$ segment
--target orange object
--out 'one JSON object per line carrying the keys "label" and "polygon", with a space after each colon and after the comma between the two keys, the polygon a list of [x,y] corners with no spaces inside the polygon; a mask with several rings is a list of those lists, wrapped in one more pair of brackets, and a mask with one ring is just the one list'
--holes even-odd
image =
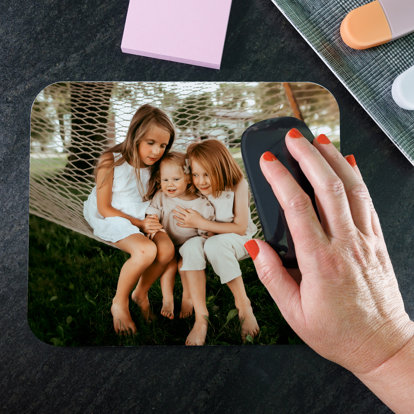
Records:
{"label": "orange object", "polygon": [[257,243],[257,242],[253,239],[245,243],[244,246],[248,252],[252,260],[256,260],[255,259],[260,251],[259,247]]}
{"label": "orange object", "polygon": [[303,138],[303,134],[296,128],[293,128],[288,131],[288,136],[291,138]]}
{"label": "orange object", "polygon": [[327,144],[331,143],[331,142],[328,137],[325,134],[321,134],[316,137],[316,141],[321,144]]}
{"label": "orange object", "polygon": [[342,22],[340,29],[340,33],[343,40],[349,47],[356,49],[365,49],[383,44],[391,40],[393,36],[387,18],[379,1],[374,1],[370,3],[352,10],[345,18]]}
{"label": "orange object", "polygon": [[263,155],[263,159],[266,161],[276,161],[277,159],[275,155],[269,151],[266,151]]}
{"label": "orange object", "polygon": [[354,155],[350,154],[352,155],[349,155],[345,156],[345,158],[352,167],[355,167],[356,165],[356,161]]}

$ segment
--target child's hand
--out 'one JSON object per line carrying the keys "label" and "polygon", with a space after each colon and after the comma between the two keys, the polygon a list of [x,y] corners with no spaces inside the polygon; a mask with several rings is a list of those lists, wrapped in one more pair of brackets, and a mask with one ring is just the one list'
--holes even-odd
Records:
{"label": "child's hand", "polygon": [[210,238],[211,237],[216,235],[216,233],[209,231],[204,233],[203,233],[201,237],[205,238],[206,239]]}
{"label": "child's hand", "polygon": [[172,211],[179,227],[190,228],[201,228],[203,223],[204,219],[201,214],[196,211],[192,209],[185,209],[179,206],[177,206],[175,210]]}
{"label": "child's hand", "polygon": [[142,222],[141,226],[140,227],[143,232],[148,233],[155,233],[163,228],[157,216],[155,215],[148,215]]}
{"label": "child's hand", "polygon": [[147,237],[151,240],[153,240],[155,235],[159,232],[167,233],[165,232],[167,231],[163,228],[162,228],[158,231],[145,234],[147,235]]}

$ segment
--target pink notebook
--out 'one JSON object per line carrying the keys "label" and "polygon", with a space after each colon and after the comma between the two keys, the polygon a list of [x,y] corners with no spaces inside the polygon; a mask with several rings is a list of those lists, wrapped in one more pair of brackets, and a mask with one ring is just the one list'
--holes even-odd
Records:
{"label": "pink notebook", "polygon": [[161,59],[218,69],[220,68],[221,61],[231,4],[231,0],[130,0],[121,46],[123,52]]}

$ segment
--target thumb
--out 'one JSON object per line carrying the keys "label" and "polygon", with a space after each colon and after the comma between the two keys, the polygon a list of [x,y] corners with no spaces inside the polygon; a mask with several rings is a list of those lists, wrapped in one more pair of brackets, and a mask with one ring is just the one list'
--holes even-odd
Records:
{"label": "thumb", "polygon": [[303,319],[300,293],[300,289],[298,285],[283,265],[280,258],[270,245],[263,241],[259,240],[250,240],[244,245],[254,263],[259,278],[277,305],[280,311],[288,323],[295,329],[295,326],[300,326],[300,319]]}

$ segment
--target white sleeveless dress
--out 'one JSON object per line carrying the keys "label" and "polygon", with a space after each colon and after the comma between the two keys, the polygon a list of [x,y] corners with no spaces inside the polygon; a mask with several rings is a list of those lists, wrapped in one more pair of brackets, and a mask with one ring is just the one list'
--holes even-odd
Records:
{"label": "white sleeveless dress", "polygon": [[[143,201],[143,197],[147,190],[150,176],[150,168],[140,168],[140,178],[142,185],[141,189],[139,188],[134,167],[125,162],[114,168],[114,173],[112,189],[112,199],[111,203],[113,207],[135,218],[142,220],[145,218],[145,212],[151,201]],[[84,203],[84,217],[93,230],[94,235],[108,242],[116,242],[134,234],[142,233],[139,228],[133,225],[128,219],[121,217],[104,217],[98,212],[97,204],[96,185],[88,198]],[[114,154],[115,159],[119,158],[119,154]]]}

